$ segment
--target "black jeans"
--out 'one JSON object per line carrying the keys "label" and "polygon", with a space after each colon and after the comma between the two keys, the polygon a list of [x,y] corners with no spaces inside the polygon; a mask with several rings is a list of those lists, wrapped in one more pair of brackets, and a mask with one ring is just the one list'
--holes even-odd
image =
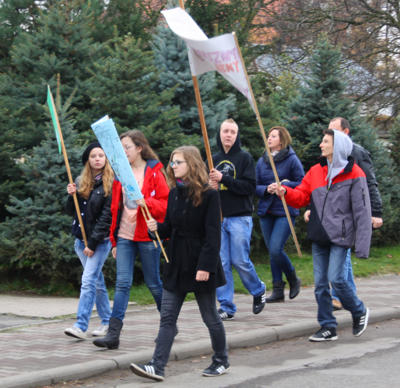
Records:
{"label": "black jeans", "polygon": [[[165,364],[167,364],[174,339],[176,327],[176,322],[186,295],[186,293],[173,292],[163,289],[161,309],[160,326],[152,361],[158,371],[164,373]],[[216,304],[216,292],[214,290],[209,292],[195,292],[196,300],[203,320],[209,330],[213,351],[214,351],[213,360],[224,363],[228,361],[226,346],[226,339],[224,327],[221,319],[217,311]]]}

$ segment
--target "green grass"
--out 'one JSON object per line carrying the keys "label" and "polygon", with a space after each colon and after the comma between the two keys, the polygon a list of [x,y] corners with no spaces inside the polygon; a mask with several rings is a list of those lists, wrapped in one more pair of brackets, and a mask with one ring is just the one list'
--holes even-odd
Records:
{"label": "green grass", "polygon": [[[353,270],[356,277],[369,277],[367,276],[395,273],[400,273],[400,244],[399,246],[372,248],[369,259],[359,259],[352,255]],[[293,264],[295,266],[297,275],[301,278],[303,286],[313,286],[313,272],[312,257],[310,253],[304,253],[301,258],[295,254],[289,254]],[[270,268],[268,262],[268,252],[266,251],[262,254],[255,254],[253,258],[255,262],[256,271],[260,278],[267,284],[267,288],[271,291],[272,283]],[[130,298],[139,304],[143,304],[154,303],[150,293],[145,285],[141,285],[132,287]],[[241,281],[235,269],[234,272],[235,292],[242,293],[248,293]],[[190,293],[187,299],[192,300],[193,298]]]}
{"label": "green grass", "polygon": [[[375,247],[371,249],[370,257],[367,259],[358,259],[355,255],[352,251],[352,260],[354,277],[366,277],[374,275],[379,275],[393,273],[400,274],[400,246],[394,246],[392,247]],[[301,279],[304,286],[313,286],[313,272],[312,257],[310,253],[303,253],[302,258],[295,254],[289,255],[298,275]],[[272,282],[270,270],[268,262],[268,254],[266,251],[263,259],[259,254],[254,257],[256,270],[258,275],[267,285],[268,289],[272,289]],[[234,271],[235,291],[241,293],[248,293],[242,284],[236,271]]]}
{"label": "green grass", "polygon": [[[353,270],[356,277],[367,277],[369,276],[393,273],[400,274],[400,245],[388,247],[375,247],[371,249],[370,259],[357,259],[353,253],[352,257]],[[38,294],[39,295],[79,296],[79,291],[74,289],[69,285],[58,284],[57,287],[48,285],[38,285],[21,279],[11,280],[2,279],[0,282],[0,293]],[[313,270],[311,254],[303,252],[303,257],[299,257],[295,254],[289,254],[298,275],[301,279],[304,286],[312,286],[313,282]],[[272,287],[271,275],[268,260],[268,252],[265,251],[251,256],[255,263],[256,270],[260,278],[267,284],[267,287],[270,291]],[[130,296],[130,300],[142,305],[154,303],[152,296],[145,284],[141,284],[132,286]],[[236,271],[234,270],[235,291],[239,293],[247,293]],[[109,289],[110,300],[114,298],[114,289]],[[187,299],[192,301],[193,295],[189,294]]]}

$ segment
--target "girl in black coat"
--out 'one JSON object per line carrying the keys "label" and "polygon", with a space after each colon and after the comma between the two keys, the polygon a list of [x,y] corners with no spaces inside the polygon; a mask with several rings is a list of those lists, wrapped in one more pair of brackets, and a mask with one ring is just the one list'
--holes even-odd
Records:
{"label": "girl in black coat", "polygon": [[[111,222],[111,212],[110,208],[113,177],[113,172],[99,143],[95,141],[87,147],[82,156],[83,169],[75,184],[68,184],[67,191],[69,195],[66,208],[68,213],[75,216],[72,227],[72,234],[76,237],[74,247],[84,269],[82,276],[81,289],[76,322],[72,327],[65,329],[64,334],[81,339],[86,339],[89,322],[94,303],[96,303],[98,313],[101,319],[101,326],[92,332],[92,335],[103,336],[107,332],[111,312],[108,295],[102,272],[102,268],[111,248],[109,233]],[[73,193],[76,193],[87,238],[87,247],[84,243],[80,226],[73,202]]]}
{"label": "girl in black coat", "polygon": [[131,370],[138,375],[160,381],[164,380],[164,368],[167,363],[175,334],[177,319],[187,293],[194,292],[203,320],[209,330],[214,353],[211,365],[203,371],[203,376],[217,376],[223,374],[229,368],[224,327],[216,308],[216,288],[224,284],[225,280],[219,255],[221,214],[218,192],[208,186],[208,176],[205,165],[197,148],[192,146],[182,146],[172,152],[167,172],[173,187],[170,193],[165,221],[161,224],[152,219],[148,223],[148,227],[151,232],[157,231],[162,239],[169,238],[169,263],[165,264],[164,271],[160,326],[152,361],[145,365],[131,364]]}

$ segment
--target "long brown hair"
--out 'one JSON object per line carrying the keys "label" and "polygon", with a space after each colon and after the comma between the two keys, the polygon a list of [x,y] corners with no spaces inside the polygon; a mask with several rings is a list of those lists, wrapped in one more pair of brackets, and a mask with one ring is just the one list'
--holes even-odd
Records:
{"label": "long brown hair", "polygon": [[[79,188],[78,192],[82,198],[88,199],[93,188],[95,182],[89,162],[87,161],[78,179]],[[104,197],[111,195],[112,189],[112,185],[114,178],[114,174],[112,169],[109,163],[107,157],[104,168],[103,166],[102,175],[102,180],[104,192]]]}
{"label": "long brown hair", "polygon": [[143,160],[148,161],[146,160],[154,159],[159,161],[159,159],[157,155],[151,147],[147,139],[141,131],[137,130],[130,130],[120,135],[120,140],[121,140],[126,137],[129,137],[136,146],[142,148],[141,152],[141,156]]}
{"label": "long brown hair", "polygon": [[[184,179],[185,185],[188,189],[188,194],[195,207],[201,205],[203,192],[211,188],[208,184],[209,179],[204,161],[202,159],[199,149],[194,146],[182,146],[177,148],[171,153],[170,162],[172,161],[173,157],[176,153],[181,153],[188,166],[188,171]],[[169,163],[167,170],[167,172],[171,187],[176,187],[176,180],[172,168]]]}

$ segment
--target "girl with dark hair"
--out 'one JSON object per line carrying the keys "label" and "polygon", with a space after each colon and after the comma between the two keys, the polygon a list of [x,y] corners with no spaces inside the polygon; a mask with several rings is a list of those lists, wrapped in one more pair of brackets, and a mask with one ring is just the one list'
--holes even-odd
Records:
{"label": "girl with dark hair", "polygon": [[[301,282],[290,259],[284,250],[285,243],[290,235],[290,227],[281,201],[277,196],[273,195],[272,188],[275,183],[275,177],[269,159],[266,151],[258,161],[256,167],[256,195],[260,198],[258,206],[258,214],[260,218],[260,224],[265,243],[269,251],[270,257],[270,263],[273,285],[273,291],[270,297],[266,298],[266,303],[284,302],[284,291],[285,283],[283,280],[283,273],[285,275],[290,287],[289,298],[293,299],[299,294]],[[288,186],[293,188],[299,185],[304,175],[304,170],[302,164],[291,146],[291,136],[285,127],[277,126],[270,129],[268,135],[268,146],[272,154],[278,175],[281,182]],[[293,224],[299,212],[296,208],[288,207]]]}
{"label": "girl with dark hair", "polygon": [[[109,230],[111,222],[111,214],[110,209],[112,184],[114,175],[110,165],[99,143],[94,142],[87,147],[82,156],[83,169],[75,184],[68,184],[67,191],[69,195],[66,208],[69,215],[75,215],[72,227],[72,234],[76,237],[74,248],[84,268],[81,284],[81,290],[76,323],[70,328],[64,329],[66,335],[81,339],[86,339],[89,322],[94,303],[96,303],[98,313],[101,319],[101,324],[100,328],[92,332],[92,335],[103,335],[107,330],[111,313],[107,290],[102,272],[102,268],[111,248],[109,237]],[[87,247],[85,247],[78,219],[73,202],[73,196],[76,192],[87,239]]]}
{"label": "girl with dark hair", "polygon": [[183,303],[188,292],[194,292],[202,318],[209,331],[214,352],[211,365],[203,371],[203,376],[217,376],[223,374],[229,368],[224,327],[216,307],[216,288],[226,283],[219,255],[220,245],[221,212],[218,192],[208,185],[208,176],[205,165],[197,148],[192,146],[182,146],[172,152],[167,172],[173,187],[169,196],[167,214],[164,223],[157,223],[155,219],[150,219],[147,224],[151,232],[158,231],[161,238],[170,238],[168,258],[170,262],[165,264],[160,326],[152,361],[145,365],[131,364],[131,370],[137,375],[159,381],[164,380],[164,368],[167,363],[174,338],[176,323]]}
{"label": "girl with dark hair", "polygon": [[120,135],[120,139],[131,167],[144,198],[137,201],[131,201],[125,194],[121,184],[116,177],[113,184],[111,209],[112,217],[110,236],[112,247],[112,255],[116,260],[117,274],[113,308],[108,331],[105,337],[94,340],[94,345],[116,350],[119,346],[119,339],[125,314],[128,304],[133,278],[135,261],[138,254],[140,258],[145,282],[153,297],[159,311],[161,306],[162,290],[159,267],[160,257],[160,247],[154,245],[147,232],[147,226],[142,212],[139,207],[143,207],[146,204],[152,216],[158,221],[162,222],[165,216],[169,191],[163,170],[163,166],[141,131],[131,130]]}

